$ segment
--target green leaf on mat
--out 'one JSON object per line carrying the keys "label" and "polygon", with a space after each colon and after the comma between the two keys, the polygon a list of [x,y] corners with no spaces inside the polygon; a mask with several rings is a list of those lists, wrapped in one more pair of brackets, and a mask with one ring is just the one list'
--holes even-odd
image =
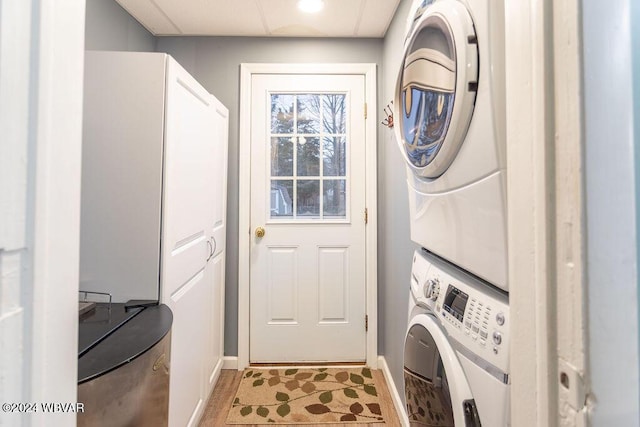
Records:
{"label": "green leaf on mat", "polygon": [[264,379],[258,379],[253,382],[253,387],[257,387],[263,385],[264,383]]}
{"label": "green leaf on mat", "polygon": [[240,399],[237,397],[236,397],[233,403],[235,404],[239,404],[240,403]]}
{"label": "green leaf on mat", "polygon": [[245,378],[247,378],[253,375],[253,371],[248,371],[247,373],[246,371]]}
{"label": "green leaf on mat", "polygon": [[325,372],[328,368],[319,368],[318,371],[321,372]]}
{"label": "green leaf on mat", "polygon": [[297,373],[298,371],[298,369],[288,369],[286,370],[285,371],[285,375],[292,375]]}
{"label": "green leaf on mat", "polygon": [[284,417],[290,413],[290,409],[291,410],[289,405],[285,403],[279,406],[278,407],[276,411],[281,417]]}
{"label": "green leaf on mat", "polygon": [[249,415],[252,411],[252,407],[250,406],[245,406],[240,410],[240,414],[243,416],[245,416]]}
{"label": "green leaf on mat", "polygon": [[326,404],[332,401],[333,398],[332,391],[325,391],[319,395],[319,398],[320,402]]}
{"label": "green leaf on mat", "polygon": [[344,388],[344,393],[347,397],[354,398],[354,399],[359,397],[357,392],[354,390],[350,388],[346,388],[345,390]]}
{"label": "green leaf on mat", "polygon": [[372,379],[372,374],[370,369],[368,368],[363,368],[361,373],[364,377]]}
{"label": "green leaf on mat", "polygon": [[257,407],[256,414],[264,418],[266,418],[269,413],[269,409],[262,406],[258,408]]}
{"label": "green leaf on mat", "polygon": [[258,378],[258,377],[262,376],[263,373],[262,372],[258,372],[254,374],[253,375],[254,378]]}
{"label": "green leaf on mat", "polygon": [[375,387],[370,385],[364,385],[364,391],[368,394],[374,396],[378,396],[377,391]]}
{"label": "green leaf on mat", "polygon": [[325,379],[328,375],[327,373],[321,373],[316,375],[315,376],[313,380],[314,381],[321,381]]}
{"label": "green leaf on mat", "polygon": [[288,394],[281,392],[277,392],[276,395],[276,400],[283,402],[289,401],[289,399],[290,399]]}
{"label": "green leaf on mat", "polygon": [[364,382],[364,380],[362,376],[355,374],[351,373],[350,375],[350,379],[353,383],[358,384],[363,384]]}

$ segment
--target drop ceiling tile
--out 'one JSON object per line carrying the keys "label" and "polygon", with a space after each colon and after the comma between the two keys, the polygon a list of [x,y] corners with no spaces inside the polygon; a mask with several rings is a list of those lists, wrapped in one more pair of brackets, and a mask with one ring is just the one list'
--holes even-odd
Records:
{"label": "drop ceiling tile", "polygon": [[181,1],[171,0],[154,0],[160,7],[177,25],[185,35],[206,35],[210,34],[223,35],[265,35],[265,28],[255,0],[185,0]]}
{"label": "drop ceiling tile", "polygon": [[364,8],[357,34],[360,37],[384,37],[391,21],[400,2],[400,0],[366,0],[366,7]]}
{"label": "drop ceiling tile", "polygon": [[116,0],[125,10],[153,34],[180,34],[180,29],[174,25],[168,17],[150,0]]}

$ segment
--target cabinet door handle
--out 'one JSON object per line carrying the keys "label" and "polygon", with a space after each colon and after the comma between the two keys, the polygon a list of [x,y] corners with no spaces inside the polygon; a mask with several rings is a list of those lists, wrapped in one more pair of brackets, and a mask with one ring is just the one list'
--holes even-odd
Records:
{"label": "cabinet door handle", "polygon": [[213,248],[211,254],[212,257],[216,252],[217,248],[217,242],[214,236],[212,236],[211,239],[213,242]]}
{"label": "cabinet door handle", "polygon": [[209,254],[206,260],[207,263],[212,257],[214,252],[211,240],[207,240],[207,244],[209,248]]}

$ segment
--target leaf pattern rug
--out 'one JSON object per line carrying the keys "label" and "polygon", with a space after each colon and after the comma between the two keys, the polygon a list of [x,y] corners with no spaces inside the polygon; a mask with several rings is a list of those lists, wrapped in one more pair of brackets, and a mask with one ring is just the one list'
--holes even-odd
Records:
{"label": "leaf pattern rug", "polygon": [[341,369],[337,368],[303,369],[249,369],[245,370],[227,419],[227,424],[267,424],[271,423],[288,424],[349,423],[359,422],[372,423],[384,423],[376,387],[370,368]]}

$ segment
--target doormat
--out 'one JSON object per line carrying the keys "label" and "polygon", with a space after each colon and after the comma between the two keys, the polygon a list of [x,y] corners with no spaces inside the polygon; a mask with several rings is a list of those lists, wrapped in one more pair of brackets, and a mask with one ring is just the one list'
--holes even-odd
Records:
{"label": "doormat", "polygon": [[366,368],[341,369],[337,368],[299,369],[246,369],[244,373],[227,419],[227,424],[311,424],[334,423],[384,423],[384,418],[382,414],[378,394],[371,370]]}

